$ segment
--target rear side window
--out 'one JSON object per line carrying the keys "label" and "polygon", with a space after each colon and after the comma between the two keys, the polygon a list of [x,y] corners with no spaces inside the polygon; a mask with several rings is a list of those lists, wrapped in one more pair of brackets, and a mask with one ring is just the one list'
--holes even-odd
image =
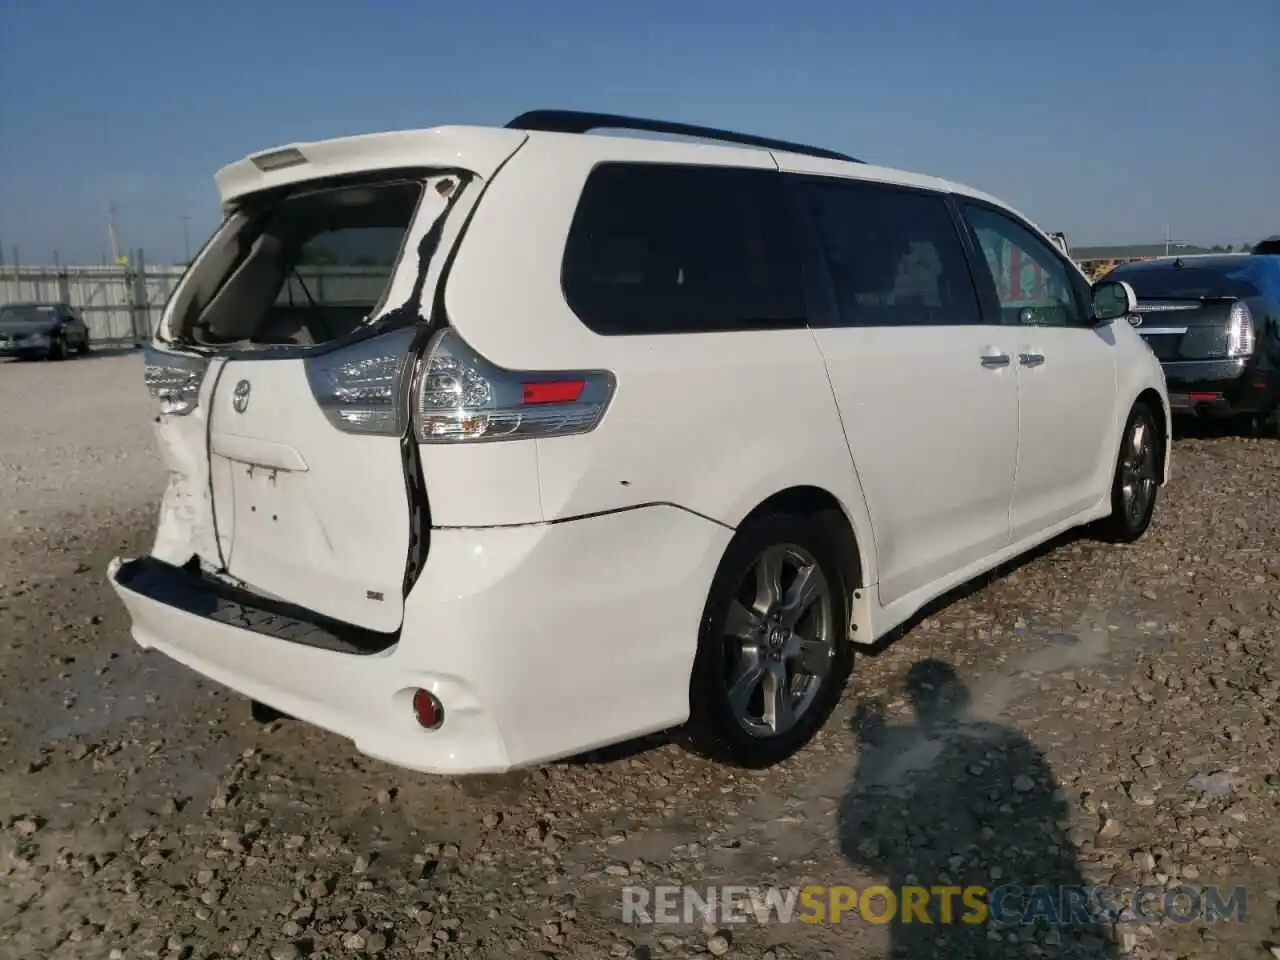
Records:
{"label": "rear side window", "polygon": [[943,196],[855,182],[805,181],[802,188],[823,249],[841,323],[848,325],[949,325],[981,323],[981,309],[960,236]]}
{"label": "rear side window", "polygon": [[568,237],[562,271],[563,292],[570,307],[590,330],[605,335],[682,333],[803,327],[805,314],[799,262],[779,175],[769,171],[684,165],[609,163],[597,166],[587,179]]}

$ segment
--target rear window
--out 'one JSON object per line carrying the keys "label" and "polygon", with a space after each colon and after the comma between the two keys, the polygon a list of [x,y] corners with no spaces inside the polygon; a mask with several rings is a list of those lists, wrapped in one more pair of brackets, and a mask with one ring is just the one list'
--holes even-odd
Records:
{"label": "rear window", "polygon": [[1191,264],[1175,267],[1168,263],[1128,265],[1114,269],[1105,279],[1128,282],[1140,299],[1193,300],[1223,298],[1244,298],[1258,296],[1259,290],[1255,279],[1238,260],[1221,265]]}
{"label": "rear window", "polygon": [[198,338],[210,343],[246,341],[264,344],[316,344],[348,334],[379,307],[387,291],[421,195],[421,185],[412,181],[311,190],[247,206],[229,228],[225,228],[198,262],[197,275],[191,278],[194,295],[190,309]]}
{"label": "rear window", "polygon": [[7,323],[37,323],[46,322],[56,319],[59,315],[58,309],[50,305],[9,305],[0,307],[0,322]]}
{"label": "rear window", "polygon": [[585,325],[596,333],[608,335],[680,333],[796,327],[804,326],[805,314],[798,256],[792,236],[780,177],[771,171],[679,165],[610,163],[597,166],[588,177],[567,240],[561,278],[567,303]]}

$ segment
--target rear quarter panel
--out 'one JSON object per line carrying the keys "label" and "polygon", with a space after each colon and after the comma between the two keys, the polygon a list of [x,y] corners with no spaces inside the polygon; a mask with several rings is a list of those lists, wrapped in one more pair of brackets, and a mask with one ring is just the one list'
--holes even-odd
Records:
{"label": "rear quarter panel", "polygon": [[[639,336],[603,336],[593,333],[571,312],[561,289],[561,257],[582,187],[592,167],[607,160],[691,162],[687,144],[535,133],[491,184],[461,245],[446,286],[445,304],[451,322],[468,343],[492,361],[508,368],[536,370],[608,369],[617,376],[617,390],[602,423],[590,434],[535,441],[542,519],[553,520],[656,503],[671,503],[735,527],[758,505],[779,490],[810,485],[830,492],[843,507],[862,546],[871,544],[870,527],[820,352],[808,329]],[[700,146],[696,162],[776,169],[771,156],[763,151]],[[873,576],[874,559],[864,556],[864,576]]]}

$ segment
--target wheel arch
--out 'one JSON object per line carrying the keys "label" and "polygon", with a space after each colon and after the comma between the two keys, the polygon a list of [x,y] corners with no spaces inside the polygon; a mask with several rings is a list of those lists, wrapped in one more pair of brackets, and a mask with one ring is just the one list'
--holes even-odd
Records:
{"label": "wheel arch", "polygon": [[739,524],[739,528],[760,517],[777,513],[786,513],[815,519],[823,526],[836,550],[841,569],[851,590],[866,587],[866,576],[869,566],[853,521],[848,512],[835,495],[819,486],[792,486],[774,493],[748,512]]}
{"label": "wheel arch", "polygon": [[871,602],[875,571],[872,534],[867,523],[863,521],[829,490],[814,485],[796,485],[777,491],[752,508],[736,526],[739,530],[755,519],[772,514],[783,513],[813,518],[822,526],[829,536],[844,578],[850,619],[849,636],[853,643],[866,644],[874,641],[874,633]]}
{"label": "wheel arch", "polygon": [[[1145,403],[1152,411],[1157,421],[1161,470],[1161,486],[1167,484],[1169,476],[1171,445],[1171,422],[1168,408],[1164,399],[1158,391],[1151,387],[1146,387],[1135,398],[1129,409],[1140,403]],[[1123,444],[1123,434],[1119,440]],[[1119,447],[1117,447],[1117,457],[1119,454]]]}

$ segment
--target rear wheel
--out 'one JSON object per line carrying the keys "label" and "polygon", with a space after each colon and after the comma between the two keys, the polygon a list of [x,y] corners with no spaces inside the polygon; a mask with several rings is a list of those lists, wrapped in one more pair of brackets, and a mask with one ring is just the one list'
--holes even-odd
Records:
{"label": "rear wheel", "polygon": [[1155,509],[1159,486],[1161,454],[1163,439],[1158,434],[1157,423],[1154,413],[1145,402],[1138,402],[1133,408],[1126,423],[1114,475],[1111,496],[1112,513],[1098,527],[1104,539],[1118,543],[1130,543],[1139,539],[1149,527]]}
{"label": "rear wheel", "polygon": [[743,767],[762,768],[784,760],[805,745],[829,716],[839,698],[851,664],[845,581],[825,530],[812,519],[788,515],[771,515],[751,522],[737,533],[721,562],[705,608],[691,683],[689,740],[696,751]]}
{"label": "rear wheel", "polygon": [[60,361],[66,358],[67,352],[65,342],[61,336],[56,336],[51,343],[48,351],[47,358],[51,361]]}

